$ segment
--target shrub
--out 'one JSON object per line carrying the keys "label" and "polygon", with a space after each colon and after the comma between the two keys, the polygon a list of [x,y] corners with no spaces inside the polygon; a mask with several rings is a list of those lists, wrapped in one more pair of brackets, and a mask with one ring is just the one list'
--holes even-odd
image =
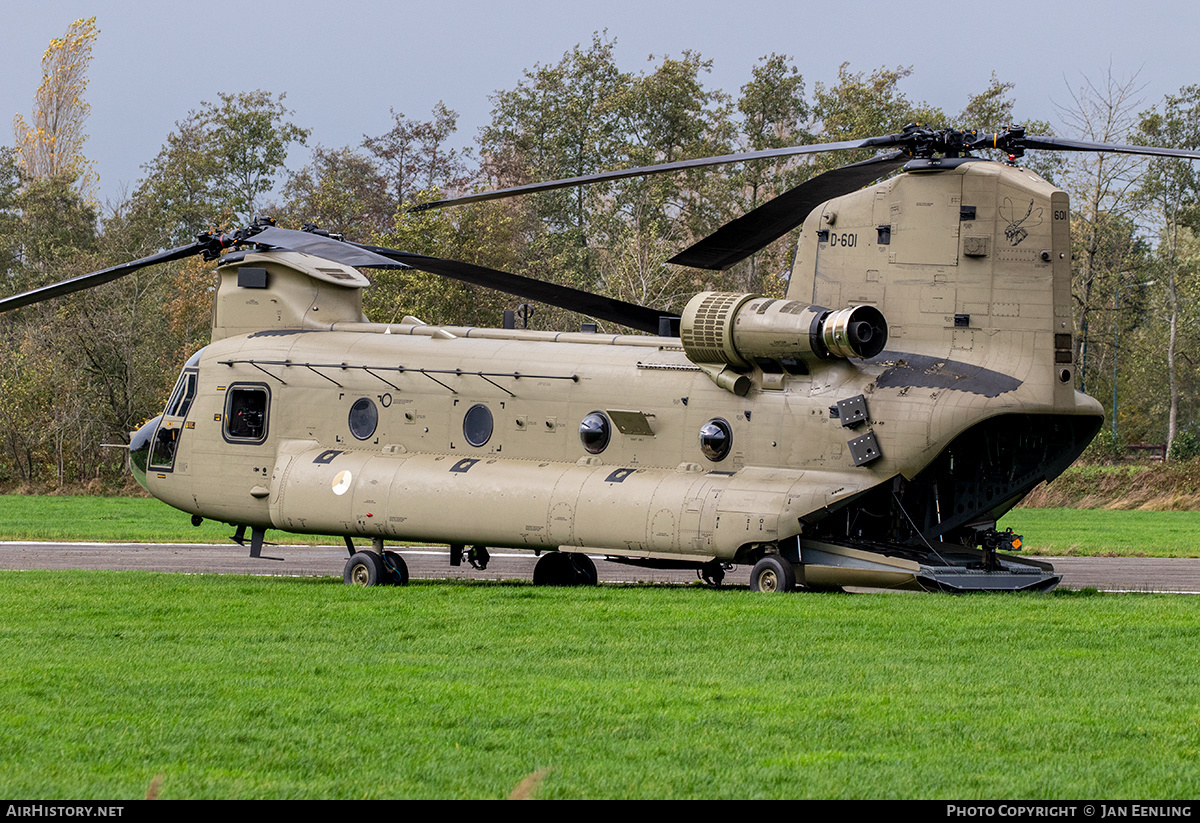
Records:
{"label": "shrub", "polygon": [[1194,431],[1186,430],[1178,433],[1172,441],[1168,450],[1168,460],[1173,462],[1177,461],[1181,462],[1195,459],[1200,453],[1200,439]]}

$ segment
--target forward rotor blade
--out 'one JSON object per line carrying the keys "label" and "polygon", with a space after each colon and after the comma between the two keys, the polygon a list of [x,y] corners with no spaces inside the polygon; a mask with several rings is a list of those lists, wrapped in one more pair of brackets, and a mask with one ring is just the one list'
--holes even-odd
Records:
{"label": "forward rotor blade", "polygon": [[1183,149],[1088,142],[1055,137],[1029,135],[1021,138],[1020,143],[1025,149],[1041,149],[1075,151],[1097,151],[1187,159],[1200,159],[1200,151]]}
{"label": "forward rotor blade", "polygon": [[393,258],[402,265],[566,309],[603,320],[654,334],[659,334],[659,318],[666,316],[675,317],[674,313],[646,307],[580,290],[464,262],[426,256],[382,247],[361,245],[361,248],[374,254]]}
{"label": "forward rotor blade", "polygon": [[691,267],[715,270],[725,270],[766,246],[802,223],[816,206],[834,197],[852,192],[901,166],[908,158],[904,152],[898,151],[829,171],[800,184],[725,225],[672,258],[667,262]]}
{"label": "forward rotor blade", "polygon": [[577,312],[610,322],[657,334],[659,330],[659,317],[672,314],[630,303],[477,265],[376,246],[339,240],[325,235],[270,227],[254,235],[251,242],[283,250],[302,252],[355,267],[393,269],[416,269],[485,287]]}
{"label": "forward rotor blade", "polygon": [[426,203],[412,207],[408,211],[413,212],[502,198],[518,195],[621,179],[753,160],[812,154],[843,150],[891,146],[910,141],[911,137],[905,134],[894,134],[857,140],[806,145],[739,153],[625,169],[519,186]]}
{"label": "forward rotor blade", "polygon": [[122,264],[55,283],[0,300],[0,313],[91,288],[123,277],[145,267],[181,259],[206,251],[212,244],[203,242],[196,242],[186,246],[182,246]]}

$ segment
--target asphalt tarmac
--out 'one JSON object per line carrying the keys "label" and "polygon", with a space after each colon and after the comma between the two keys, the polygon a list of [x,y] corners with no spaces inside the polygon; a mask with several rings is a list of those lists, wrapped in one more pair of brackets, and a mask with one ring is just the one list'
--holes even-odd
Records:
{"label": "asphalt tarmac", "polygon": [[[265,546],[260,560],[248,557],[248,549],[237,545],[181,544],[132,544],[0,542],[0,569],[85,569],[140,570],[194,574],[212,573],[280,576],[341,577],[347,556],[345,546]],[[1074,589],[1091,588],[1108,591],[1200,594],[1200,559],[1048,557],[1063,578],[1062,587]],[[400,548],[413,579],[530,580],[537,558],[531,553],[495,551],[485,571],[475,570],[464,560],[461,566],[450,566],[446,549]],[[650,569],[609,562],[594,556],[601,583],[689,583],[698,580],[695,571]],[[740,565],[727,574],[725,585],[748,586],[750,567]]]}

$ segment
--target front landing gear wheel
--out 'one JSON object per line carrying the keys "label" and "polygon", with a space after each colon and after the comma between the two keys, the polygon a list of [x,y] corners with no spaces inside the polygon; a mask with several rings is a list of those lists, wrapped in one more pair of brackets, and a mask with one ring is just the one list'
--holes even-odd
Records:
{"label": "front landing gear wheel", "polygon": [[768,593],[781,592],[789,592],[795,589],[795,572],[791,562],[777,555],[766,555],[753,567],[750,584],[751,590]]}
{"label": "front landing gear wheel", "polygon": [[386,582],[389,576],[385,572],[381,559],[372,551],[357,552],[350,557],[345,565],[343,579],[345,584],[356,586],[373,586]]}
{"label": "front landing gear wheel", "polygon": [[398,553],[391,551],[385,551],[384,554],[383,566],[385,567],[387,580],[391,585],[396,585],[400,586],[407,585],[409,581],[409,571],[405,561]]}

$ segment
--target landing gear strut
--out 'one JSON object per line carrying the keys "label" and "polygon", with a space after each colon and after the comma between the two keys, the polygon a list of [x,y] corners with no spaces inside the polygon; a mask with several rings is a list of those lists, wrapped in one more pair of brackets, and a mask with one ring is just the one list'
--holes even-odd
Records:
{"label": "landing gear strut", "polygon": [[480,571],[486,570],[490,558],[490,554],[485,546],[477,545],[471,548],[467,555],[468,561],[473,568]]}
{"label": "landing gear strut", "polygon": [[711,587],[719,587],[723,581],[728,570],[732,569],[732,564],[726,563],[717,559],[714,559],[707,562],[699,569],[698,574],[701,580]]}
{"label": "landing gear strut", "polygon": [[460,544],[450,544],[450,565],[455,566],[460,566],[465,555],[469,564],[475,569],[481,571],[485,570],[490,560],[490,554],[486,546],[476,545],[467,550],[465,546]]}
{"label": "landing gear strut", "polygon": [[[261,554],[265,536],[265,529],[253,526],[251,530],[250,553],[250,558],[282,561],[284,558],[266,556]],[[234,534],[229,538],[242,546],[246,545],[245,537],[246,525],[238,525]],[[196,521],[198,516],[193,516],[192,521],[194,526],[199,525]]]}

